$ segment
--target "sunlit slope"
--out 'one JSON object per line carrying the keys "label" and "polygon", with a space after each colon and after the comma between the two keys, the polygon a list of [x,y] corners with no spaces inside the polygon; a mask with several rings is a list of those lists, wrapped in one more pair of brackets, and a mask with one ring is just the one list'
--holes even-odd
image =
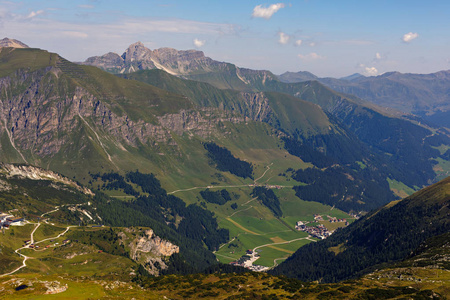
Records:
{"label": "sunlit slope", "polygon": [[[0,72],[6,79],[1,87],[3,109],[1,118],[2,134],[2,160],[13,162],[26,162],[56,170],[86,183],[89,179],[88,172],[112,170],[116,171],[137,169],[153,172],[162,176],[170,188],[210,184],[209,177],[217,171],[209,164],[202,142],[212,139],[221,144],[232,144],[241,151],[240,157],[263,167],[271,162],[269,156],[262,160],[245,154],[246,148],[271,149],[281,158],[287,155],[286,151],[280,149],[277,134],[267,125],[244,119],[240,114],[218,109],[228,95],[218,99],[213,110],[205,111],[199,108],[198,97],[186,97],[177,90],[170,92],[142,82],[117,77],[94,67],[76,65],[54,54],[37,49],[15,49],[3,48],[0,54]],[[246,139],[247,145],[238,136],[242,130],[250,132],[250,139]],[[206,90],[196,90],[195,95],[205,94]],[[227,174],[235,183],[241,180]],[[239,97],[235,92],[228,92]]]}

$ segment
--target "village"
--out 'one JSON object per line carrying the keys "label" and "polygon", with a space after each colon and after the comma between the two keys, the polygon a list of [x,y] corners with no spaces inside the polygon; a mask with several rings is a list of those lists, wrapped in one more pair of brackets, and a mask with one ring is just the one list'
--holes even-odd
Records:
{"label": "village", "polygon": [[[317,214],[313,214],[314,221],[298,221],[295,226],[296,230],[305,232],[309,234],[308,238],[314,237],[320,239],[325,239],[329,237],[335,230],[330,230],[323,224],[327,222],[332,223],[342,223],[337,226],[337,228],[342,227],[349,225],[349,222],[344,218],[338,218],[327,215],[327,220],[321,215]],[[258,247],[252,250],[250,249],[243,255],[237,260],[230,262],[230,265],[243,267],[253,271],[259,272],[263,272],[268,270],[271,268],[260,265],[254,265],[253,263],[258,260],[260,256]],[[315,223],[315,226],[308,226],[309,223]]]}
{"label": "village", "polygon": [[[333,232],[328,230],[325,225],[321,224],[319,224],[315,226],[308,226],[306,225],[310,222],[306,221],[298,221],[296,224],[295,228],[300,231],[303,231],[308,233],[312,236],[321,239],[325,239],[330,236]],[[338,219],[338,218],[327,215],[328,221],[331,223],[335,223],[339,222],[344,223],[344,227],[345,226],[349,225],[349,222],[345,219]],[[314,215],[313,214],[315,222],[319,222],[324,221],[324,219],[321,215],[315,214]]]}

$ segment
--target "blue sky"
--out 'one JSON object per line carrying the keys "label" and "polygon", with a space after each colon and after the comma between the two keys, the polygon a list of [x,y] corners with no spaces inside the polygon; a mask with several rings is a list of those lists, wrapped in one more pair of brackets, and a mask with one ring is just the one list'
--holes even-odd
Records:
{"label": "blue sky", "polygon": [[210,1],[134,0],[88,0],[84,1],[42,0],[0,1],[0,27],[3,37],[15,38],[31,46],[55,52],[72,61],[82,61],[91,56],[112,52],[122,54],[131,43],[141,41],[151,49],[170,47],[182,50],[197,49],[216,60],[234,63],[239,66],[255,69],[266,69],[278,74],[288,71],[309,71],[319,76],[341,77],[357,72],[367,75],[376,75],[391,71],[418,73],[428,73],[450,69],[450,1],[361,0],[357,1],[307,0],[262,2],[249,0]]}

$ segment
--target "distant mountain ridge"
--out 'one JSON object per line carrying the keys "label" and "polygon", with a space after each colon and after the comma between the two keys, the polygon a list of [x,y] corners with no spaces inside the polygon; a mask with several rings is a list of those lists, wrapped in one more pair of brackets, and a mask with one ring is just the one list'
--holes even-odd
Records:
{"label": "distant mountain ridge", "polygon": [[125,74],[143,70],[159,69],[173,75],[188,79],[206,82],[223,89],[231,89],[243,91],[254,91],[251,81],[255,75],[263,78],[277,79],[275,75],[268,71],[257,71],[243,68],[239,68],[233,64],[224,62],[217,61],[205,56],[202,51],[192,50],[178,50],[171,48],[163,48],[152,50],[146,47],[140,42],[136,42],[128,47],[121,56],[115,53],[108,53],[104,55],[91,57],[81,64],[95,66],[114,74]]}
{"label": "distant mountain ridge", "polygon": [[319,78],[315,75],[307,71],[300,71],[298,72],[286,72],[278,76],[279,80],[286,83],[291,83],[315,80]]}
{"label": "distant mountain ridge", "polygon": [[215,61],[210,58],[206,57],[202,51],[192,50],[181,51],[170,48],[163,48],[152,50],[146,47],[140,42],[136,42],[128,47],[121,56],[111,52],[101,56],[96,56],[88,58],[83,64],[96,66],[112,73],[131,73],[139,70],[156,69],[161,69],[173,75],[183,75],[198,72],[205,72],[222,68],[228,64]]}
{"label": "distant mountain ridge", "polygon": [[108,53],[102,56],[89,57],[83,64],[96,66],[102,69],[115,74],[126,74],[141,70],[159,69],[182,78],[210,83],[216,87],[223,89],[232,89],[242,91],[267,91],[276,89],[277,91],[295,95],[296,91],[289,92],[289,87],[283,86],[282,83],[291,84],[316,80],[340,93],[352,95],[381,107],[392,108],[399,112],[416,115],[439,126],[450,127],[450,70],[429,74],[404,74],[397,72],[389,72],[379,76],[367,77],[357,73],[339,79],[333,78],[320,78],[308,71],[292,72],[286,72],[278,76],[266,70],[253,70],[239,67],[233,64],[214,60],[205,56],[203,52],[195,50],[180,51],[172,48],[161,48],[152,51],[144,46],[140,41],[129,46],[121,56],[115,53]]}
{"label": "distant mountain ridge", "polygon": [[[450,127],[450,69],[428,74],[418,74],[394,72],[388,72],[378,76],[366,77],[357,73],[340,79],[332,78],[316,78],[314,79],[339,92],[354,95],[360,98],[380,106],[392,108],[408,114],[411,113],[440,126]],[[279,79],[284,82],[291,83],[302,82],[312,80],[304,76],[305,72],[301,71],[296,73],[285,73],[279,76]]]}

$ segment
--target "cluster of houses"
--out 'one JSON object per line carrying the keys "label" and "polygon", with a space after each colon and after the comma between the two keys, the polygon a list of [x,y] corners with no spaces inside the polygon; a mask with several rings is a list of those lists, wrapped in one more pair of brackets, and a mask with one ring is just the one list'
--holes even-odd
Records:
{"label": "cluster of houses", "polygon": [[296,224],[295,228],[300,231],[303,231],[308,233],[312,236],[320,239],[324,239],[328,237],[332,234],[324,225],[320,224],[316,226],[309,226],[305,225],[302,221],[298,221]]}
{"label": "cluster of houses", "polygon": [[25,221],[23,217],[16,217],[10,214],[0,212],[0,229],[5,228],[9,228],[9,226],[14,225],[23,225],[24,221]]}
{"label": "cluster of houses", "polygon": [[330,223],[343,222],[345,223],[345,226],[349,225],[349,222],[345,219],[339,219],[335,217],[332,217],[328,215],[327,216]]}

